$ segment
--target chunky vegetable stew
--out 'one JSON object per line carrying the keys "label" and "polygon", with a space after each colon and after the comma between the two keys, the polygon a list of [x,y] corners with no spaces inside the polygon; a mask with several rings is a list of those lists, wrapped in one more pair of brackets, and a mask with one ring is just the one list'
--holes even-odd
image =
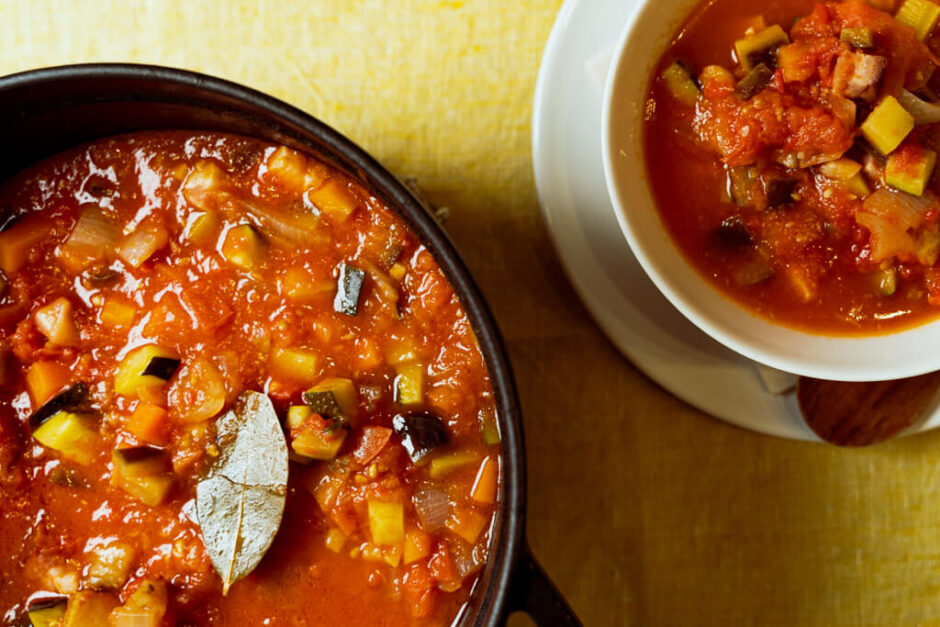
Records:
{"label": "chunky vegetable stew", "polygon": [[774,0],[757,4],[740,0],[719,0],[702,4],[685,23],[653,75],[646,110],[644,147],[653,191],[665,225],[692,264],[723,291],[758,314],[781,323],[815,332],[840,334],[885,332],[924,322],[940,315],[940,199],[940,183],[935,173],[940,134],[940,73],[935,72],[940,50],[940,5],[933,0],[858,0],[818,3],[805,0]]}
{"label": "chunky vegetable stew", "polygon": [[142,133],[99,141],[34,166],[0,188],[5,223],[0,233],[0,606],[4,624],[130,627],[217,624],[447,624],[457,616],[484,564],[500,482],[500,439],[489,375],[467,317],[435,259],[397,215],[346,174],[296,150],[220,133]]}

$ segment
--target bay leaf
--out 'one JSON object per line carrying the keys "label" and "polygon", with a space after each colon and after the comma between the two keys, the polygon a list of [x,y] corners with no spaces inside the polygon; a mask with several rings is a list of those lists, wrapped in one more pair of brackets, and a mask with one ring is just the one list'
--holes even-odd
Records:
{"label": "bay leaf", "polygon": [[216,423],[219,454],[198,483],[196,493],[196,514],[210,560],[223,581],[223,595],[233,583],[250,573],[258,564],[271,545],[281,523],[286,498],[288,469],[288,449],[281,426],[270,399],[265,394],[249,391],[240,396],[233,409],[224,414]]}

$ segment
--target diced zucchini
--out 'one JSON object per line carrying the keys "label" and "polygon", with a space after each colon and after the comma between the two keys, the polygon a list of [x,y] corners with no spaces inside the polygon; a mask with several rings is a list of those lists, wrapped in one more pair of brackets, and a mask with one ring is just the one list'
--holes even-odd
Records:
{"label": "diced zucchini", "polygon": [[138,396],[138,389],[142,387],[150,387],[162,384],[170,378],[180,364],[179,357],[169,350],[156,345],[145,345],[130,352],[118,365],[114,378],[114,390],[119,394],[133,398]]}
{"label": "diced zucchini", "polygon": [[304,349],[293,349],[275,348],[272,354],[270,362],[270,370],[275,378],[282,379],[304,385],[312,383],[316,379],[319,356],[315,351]]}
{"label": "diced zucchini", "polygon": [[940,6],[930,0],[905,0],[895,16],[898,21],[914,29],[918,40],[922,41],[932,32],[940,18]]}
{"label": "diced zucchini", "polygon": [[163,449],[147,446],[113,450],[112,456],[113,468],[112,479],[113,483],[144,503],[153,507],[163,502],[176,482],[171,473],[172,467],[169,456]]}
{"label": "diced zucchini", "polygon": [[33,437],[46,447],[57,451],[65,458],[83,465],[90,464],[99,438],[94,422],[91,416],[64,411],[59,411],[33,431]]}
{"label": "diced zucchini", "polygon": [[343,313],[350,316],[356,316],[360,297],[365,276],[365,272],[344,262],[339,266],[339,275],[337,281],[337,290],[334,301],[334,310],[339,313]]}
{"label": "diced zucchini", "polygon": [[322,427],[311,427],[303,428],[292,438],[291,448],[297,454],[307,458],[321,460],[330,460],[335,458],[345,440],[348,431],[344,429],[331,428],[324,423]]}
{"label": "diced zucchini", "polygon": [[498,424],[495,413],[487,409],[483,409],[479,413],[480,428],[483,441],[487,446],[492,446],[500,443],[501,441]]}
{"label": "diced zucchini", "polygon": [[789,38],[786,32],[778,25],[773,25],[737,41],[734,46],[738,60],[746,72],[750,71],[756,66],[762,62],[773,65],[773,53],[779,46],[789,43]]}
{"label": "diced zucchini", "polygon": [[462,538],[472,545],[476,542],[480,535],[486,527],[489,519],[481,514],[472,509],[465,507],[457,507],[445,524],[448,529]]}
{"label": "diced zucchini", "polygon": [[313,414],[313,410],[308,405],[301,405],[297,406],[289,406],[286,422],[289,429],[299,429],[307,419],[307,418]]}
{"label": "diced zucchini", "polygon": [[420,405],[424,399],[424,384],[425,368],[421,363],[410,363],[398,364],[395,368],[397,374],[394,380],[395,400],[397,404],[404,406]]}
{"label": "diced zucchini", "polygon": [[874,292],[879,296],[886,297],[894,294],[897,287],[897,273],[895,268],[877,269],[871,276],[871,280]]}
{"label": "diced zucchini", "polygon": [[741,80],[738,84],[735,90],[735,94],[740,98],[745,100],[749,99],[768,86],[772,80],[774,75],[773,71],[764,63],[759,63],[750,70]]}
{"label": "diced zucchini", "polygon": [[253,270],[262,259],[264,255],[265,247],[264,241],[251,225],[243,224],[228,229],[221,247],[221,253],[225,259],[240,269],[248,271]]}
{"label": "diced zucchini", "polygon": [[64,389],[45,403],[30,416],[29,423],[32,428],[37,428],[53,416],[61,411],[70,411],[78,413],[87,408],[90,398],[88,387],[83,383],[79,382]]}
{"label": "diced zucchini", "polygon": [[221,226],[221,221],[217,213],[213,211],[191,214],[187,222],[185,230],[185,238],[192,243],[199,245],[205,245],[214,241],[217,232]]}
{"label": "diced zucchini", "polygon": [[918,146],[907,146],[888,157],[885,172],[887,185],[915,196],[922,196],[936,166],[937,156],[936,151],[924,149]]}
{"label": "diced zucchini", "polygon": [[64,595],[51,595],[41,597],[30,602],[27,608],[27,615],[31,623],[32,627],[57,627],[61,625],[66,611],[68,600],[68,596]]}
{"label": "diced zucchini", "polygon": [[318,188],[308,193],[307,197],[311,203],[334,223],[344,222],[359,205],[359,200],[349,188],[345,181],[334,177]]}
{"label": "diced zucchini", "polygon": [[164,624],[163,619],[167,609],[168,596],[165,582],[147,579],[143,581],[127,600],[125,604],[113,610],[110,616],[110,627],[160,627]]}
{"label": "diced zucchini", "polygon": [[74,321],[72,305],[68,299],[61,297],[35,311],[33,318],[37,329],[46,336],[51,343],[63,346],[77,346],[80,340],[79,333]]}
{"label": "diced zucchini", "polygon": [[668,90],[678,101],[687,106],[694,106],[698,99],[701,93],[699,88],[694,81],[688,66],[677,59],[662,72],[662,77]]}
{"label": "diced zucchini", "polygon": [[907,112],[893,96],[887,96],[879,103],[861,126],[860,130],[865,137],[881,154],[886,156],[895,150],[913,129],[915,125],[913,117]]}
{"label": "diced zucchini", "polygon": [[358,404],[358,396],[355,385],[349,378],[329,378],[323,380],[306,391],[303,395],[304,402],[315,412],[325,417],[346,422],[350,420],[355,416]]}
{"label": "diced zucchini", "polygon": [[840,41],[858,49],[871,49],[874,45],[873,34],[870,28],[864,27],[848,27],[842,29],[840,33]]}
{"label": "diced zucchini", "polygon": [[438,456],[431,460],[428,470],[429,476],[434,479],[440,478],[458,469],[478,463],[480,459],[480,455],[473,451],[457,451],[444,455]]}
{"label": "diced zucchini", "polygon": [[72,595],[69,599],[63,620],[62,627],[105,627],[109,625],[108,617],[113,609],[119,605],[119,601],[116,595],[102,592],[88,591],[81,591]]}
{"label": "diced zucchini", "polygon": [[861,198],[865,198],[871,194],[871,190],[866,179],[862,173],[858,173],[846,182],[846,188],[853,194]]}
{"label": "diced zucchini", "polygon": [[368,513],[370,529],[373,543],[378,545],[393,546],[400,545],[404,540],[404,509],[401,502],[385,502],[374,499],[368,499]]}

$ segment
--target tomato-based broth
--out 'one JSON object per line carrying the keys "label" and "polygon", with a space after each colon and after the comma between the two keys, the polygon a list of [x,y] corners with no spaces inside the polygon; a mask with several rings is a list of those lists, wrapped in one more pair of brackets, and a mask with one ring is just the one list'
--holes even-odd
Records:
{"label": "tomato-based broth", "polygon": [[501,453],[492,387],[479,346],[460,302],[432,255],[396,214],[349,176],[304,153],[239,136],[174,131],[143,133],[102,140],[53,158],[13,178],[0,189],[0,205],[9,219],[0,233],[3,291],[0,302],[0,608],[6,624],[131,627],[187,624],[448,624],[458,615],[486,561],[497,499]]}
{"label": "tomato-based broth", "polygon": [[940,315],[940,230],[936,152],[940,144],[937,60],[940,7],[931,0],[850,0],[846,2],[712,0],[701,4],[685,22],[652,73],[644,123],[644,152],[652,192],[664,223],[687,260],[721,291],[760,316],[795,328],[827,334],[884,333],[923,323]]}

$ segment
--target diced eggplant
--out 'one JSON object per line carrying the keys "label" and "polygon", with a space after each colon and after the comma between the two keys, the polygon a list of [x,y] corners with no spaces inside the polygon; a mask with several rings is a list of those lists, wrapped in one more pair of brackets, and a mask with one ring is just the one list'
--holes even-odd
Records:
{"label": "diced eggplant", "polygon": [[172,467],[169,455],[165,450],[150,446],[142,446],[114,450],[112,454],[113,467],[112,481],[131,495],[150,506],[157,506],[165,499],[175,482],[171,473]]}
{"label": "diced eggplant", "polygon": [[165,381],[170,379],[179,367],[181,360],[176,358],[163,356],[153,356],[142,373],[142,376],[154,376]]}
{"label": "diced eggplant", "polygon": [[70,386],[49,400],[30,416],[29,422],[32,429],[36,429],[54,415],[62,411],[79,411],[87,409],[90,399],[90,393],[86,384],[80,382]]}
{"label": "diced eggplant", "polygon": [[435,416],[428,414],[407,414],[395,416],[393,420],[393,429],[401,438],[402,444],[413,462],[419,462],[435,449],[450,442],[450,435],[442,420]]}
{"label": "diced eggplant", "polygon": [[735,94],[740,98],[745,100],[749,99],[769,85],[773,78],[774,74],[767,64],[763,63],[759,63],[745,75],[738,84],[735,90]]}
{"label": "diced eggplant", "polygon": [[355,316],[357,313],[359,300],[365,276],[364,271],[343,262],[340,266],[337,284],[337,290],[334,302],[334,310],[339,313],[343,313],[350,316]]}
{"label": "diced eggplant", "polygon": [[67,609],[68,599],[68,595],[48,594],[44,594],[29,601],[27,608],[27,615],[32,627],[54,627],[60,625]]}
{"label": "diced eggplant", "polygon": [[739,250],[749,246],[752,242],[752,237],[750,233],[739,216],[735,215],[724,219],[721,223],[712,233],[713,239],[720,245],[725,248],[733,250]]}
{"label": "diced eggplant", "polygon": [[769,174],[762,177],[764,189],[769,207],[779,207],[793,204],[795,200],[793,196],[798,180],[789,177]]}

